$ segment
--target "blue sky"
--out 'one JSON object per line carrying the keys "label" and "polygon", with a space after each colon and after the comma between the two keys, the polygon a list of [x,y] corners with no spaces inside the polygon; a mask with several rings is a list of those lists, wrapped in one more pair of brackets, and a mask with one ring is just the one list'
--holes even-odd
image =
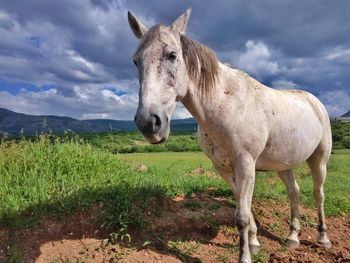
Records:
{"label": "blue sky", "polygon": [[[245,71],[266,85],[276,88],[297,88],[306,90],[316,95],[326,106],[331,116],[338,116],[350,110],[350,2],[346,0],[328,1],[319,0],[299,1],[274,0],[258,1],[244,1],[222,0],[205,2],[196,0],[191,1],[79,0],[14,0],[0,2],[0,106],[19,112],[34,114],[64,115],[79,118],[99,118],[132,119],[138,103],[138,78],[131,57],[138,43],[129,28],[127,21],[127,10],[131,10],[147,27],[157,23],[170,24],[191,5],[193,10],[187,35],[208,46],[215,51],[219,59]],[[180,105],[175,113],[174,118],[182,118],[189,117],[189,113]]]}

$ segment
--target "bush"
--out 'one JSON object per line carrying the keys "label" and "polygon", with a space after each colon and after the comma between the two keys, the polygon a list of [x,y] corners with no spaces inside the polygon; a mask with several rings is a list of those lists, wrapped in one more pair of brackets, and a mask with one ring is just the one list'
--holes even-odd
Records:
{"label": "bush", "polygon": [[350,149],[350,122],[346,122],[334,121],[332,123],[332,132],[333,144],[333,148],[338,149]]}

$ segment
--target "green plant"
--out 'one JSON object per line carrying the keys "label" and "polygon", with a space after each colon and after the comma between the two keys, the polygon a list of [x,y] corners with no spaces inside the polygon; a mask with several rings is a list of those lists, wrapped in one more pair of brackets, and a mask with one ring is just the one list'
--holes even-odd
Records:
{"label": "green plant", "polygon": [[188,256],[195,252],[199,250],[200,245],[198,242],[194,241],[184,241],[178,240],[176,241],[169,241],[168,243],[168,247],[172,250],[183,255]]}

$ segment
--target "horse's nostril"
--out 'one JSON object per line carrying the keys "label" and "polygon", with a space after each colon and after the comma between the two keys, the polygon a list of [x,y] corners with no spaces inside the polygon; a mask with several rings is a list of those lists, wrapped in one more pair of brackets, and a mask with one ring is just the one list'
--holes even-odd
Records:
{"label": "horse's nostril", "polygon": [[136,123],[137,117],[137,115],[134,116],[134,120]]}
{"label": "horse's nostril", "polygon": [[158,132],[160,130],[161,126],[161,121],[160,117],[156,114],[154,114],[151,116],[155,119],[153,120],[154,122],[154,132]]}

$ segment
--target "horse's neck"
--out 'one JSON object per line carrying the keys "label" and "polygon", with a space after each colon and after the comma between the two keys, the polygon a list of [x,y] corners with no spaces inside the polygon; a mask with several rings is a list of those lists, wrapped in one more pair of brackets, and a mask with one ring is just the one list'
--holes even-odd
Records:
{"label": "horse's neck", "polygon": [[202,128],[203,128],[211,123],[216,123],[217,121],[212,122],[212,118],[216,116],[210,113],[216,111],[221,104],[223,94],[225,94],[225,90],[229,90],[234,93],[235,85],[228,85],[229,81],[228,80],[229,78],[233,79],[236,71],[220,63],[219,70],[215,87],[213,86],[210,94],[202,94],[206,91],[201,91],[197,84],[198,83],[190,82],[186,96],[183,98],[182,102],[187,110],[188,110],[197,121]]}

